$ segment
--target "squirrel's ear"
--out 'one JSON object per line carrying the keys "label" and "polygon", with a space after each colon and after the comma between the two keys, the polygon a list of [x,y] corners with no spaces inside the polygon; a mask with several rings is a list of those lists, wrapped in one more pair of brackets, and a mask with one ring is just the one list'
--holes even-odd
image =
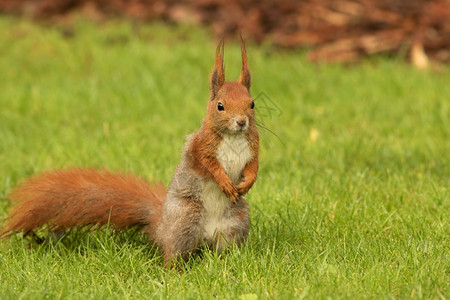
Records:
{"label": "squirrel's ear", "polygon": [[222,86],[225,80],[225,76],[223,63],[224,47],[224,39],[222,38],[217,47],[216,52],[215,58],[215,62],[210,78],[210,99],[212,100],[216,97],[217,93]]}
{"label": "squirrel's ear", "polygon": [[239,80],[239,82],[247,88],[247,90],[250,90],[251,82],[251,76],[246,52],[245,43],[241,33],[240,37],[241,39],[241,46],[242,64],[242,68]]}

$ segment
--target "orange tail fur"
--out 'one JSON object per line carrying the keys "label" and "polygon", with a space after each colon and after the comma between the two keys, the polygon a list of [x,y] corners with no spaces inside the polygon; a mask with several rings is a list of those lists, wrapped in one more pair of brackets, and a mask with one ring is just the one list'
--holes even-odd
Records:
{"label": "orange tail fur", "polygon": [[7,219],[7,224],[1,232],[0,236],[9,237],[14,233],[22,231],[27,234],[40,227],[47,224],[51,230],[65,230],[75,227],[80,227],[90,225],[102,225],[111,224],[114,228],[121,229],[131,226],[145,226],[146,233],[153,237],[160,218],[162,206],[165,200],[166,190],[162,184],[151,186],[145,180],[132,176],[109,172],[105,170],[99,171],[91,169],[70,169],[72,170],[48,172],[32,178],[23,183],[11,193],[10,200],[17,202]]}

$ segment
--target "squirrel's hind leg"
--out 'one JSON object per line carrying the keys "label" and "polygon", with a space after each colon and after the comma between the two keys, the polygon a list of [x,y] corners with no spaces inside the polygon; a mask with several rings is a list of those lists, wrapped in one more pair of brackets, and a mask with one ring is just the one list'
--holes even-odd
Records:
{"label": "squirrel's hind leg", "polygon": [[169,201],[164,205],[161,221],[158,227],[157,234],[157,243],[164,252],[165,266],[168,267],[172,267],[174,262],[178,259],[181,258],[186,261],[189,257],[190,253],[194,251],[200,246],[202,233],[201,220],[202,207],[197,201],[182,201],[175,200],[173,201]]}
{"label": "squirrel's hind leg", "polygon": [[247,237],[249,232],[250,222],[249,211],[248,206],[245,200],[241,197],[239,201],[232,206],[230,213],[232,226],[226,229],[222,232],[215,233],[213,238],[210,244],[211,249],[220,252],[226,251],[228,249],[232,246],[240,247],[245,241]]}

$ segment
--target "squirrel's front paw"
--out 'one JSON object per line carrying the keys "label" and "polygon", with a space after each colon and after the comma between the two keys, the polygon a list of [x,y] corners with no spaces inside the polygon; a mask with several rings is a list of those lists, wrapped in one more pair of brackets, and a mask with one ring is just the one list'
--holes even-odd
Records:
{"label": "squirrel's front paw", "polygon": [[237,202],[240,196],[238,191],[236,188],[236,187],[231,180],[230,180],[223,183],[222,183],[220,187],[223,193],[233,202]]}
{"label": "squirrel's front paw", "polygon": [[245,195],[248,191],[249,190],[248,187],[245,186],[244,182],[243,182],[239,184],[236,188],[240,196],[241,195]]}
{"label": "squirrel's front paw", "polygon": [[239,195],[243,196],[243,195],[247,194],[250,189],[252,185],[253,184],[248,184],[248,182],[244,180],[236,186],[237,192],[238,190]]}

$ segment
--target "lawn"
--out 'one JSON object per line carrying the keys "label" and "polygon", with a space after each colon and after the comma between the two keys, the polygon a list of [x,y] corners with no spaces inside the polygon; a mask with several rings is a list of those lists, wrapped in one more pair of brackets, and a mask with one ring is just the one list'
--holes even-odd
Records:
{"label": "lawn", "polygon": [[[111,229],[91,233],[71,232],[63,238],[40,245],[18,236],[0,243],[0,299],[140,299],[164,298],[183,299],[266,299],[383,298],[448,299],[450,295],[450,198],[450,68],[421,72],[406,64],[402,57],[376,57],[353,66],[310,64],[301,51],[278,51],[269,45],[255,46],[247,46],[252,76],[257,118],[269,129],[260,128],[261,142],[260,168],[258,180],[247,197],[251,210],[252,224],[247,244],[221,257],[207,251],[187,262],[185,272],[164,269],[161,254],[139,234],[124,232],[114,235]],[[212,67],[216,41],[202,29],[112,21],[100,24],[79,20],[54,26],[0,17],[0,217],[1,223],[9,208],[8,191],[27,177],[45,170],[75,166],[102,168],[136,174],[151,181],[158,180],[168,184],[180,158],[185,136],[199,127],[209,95],[208,77]],[[237,79],[240,69],[239,44],[229,41],[224,49],[227,80]]]}

